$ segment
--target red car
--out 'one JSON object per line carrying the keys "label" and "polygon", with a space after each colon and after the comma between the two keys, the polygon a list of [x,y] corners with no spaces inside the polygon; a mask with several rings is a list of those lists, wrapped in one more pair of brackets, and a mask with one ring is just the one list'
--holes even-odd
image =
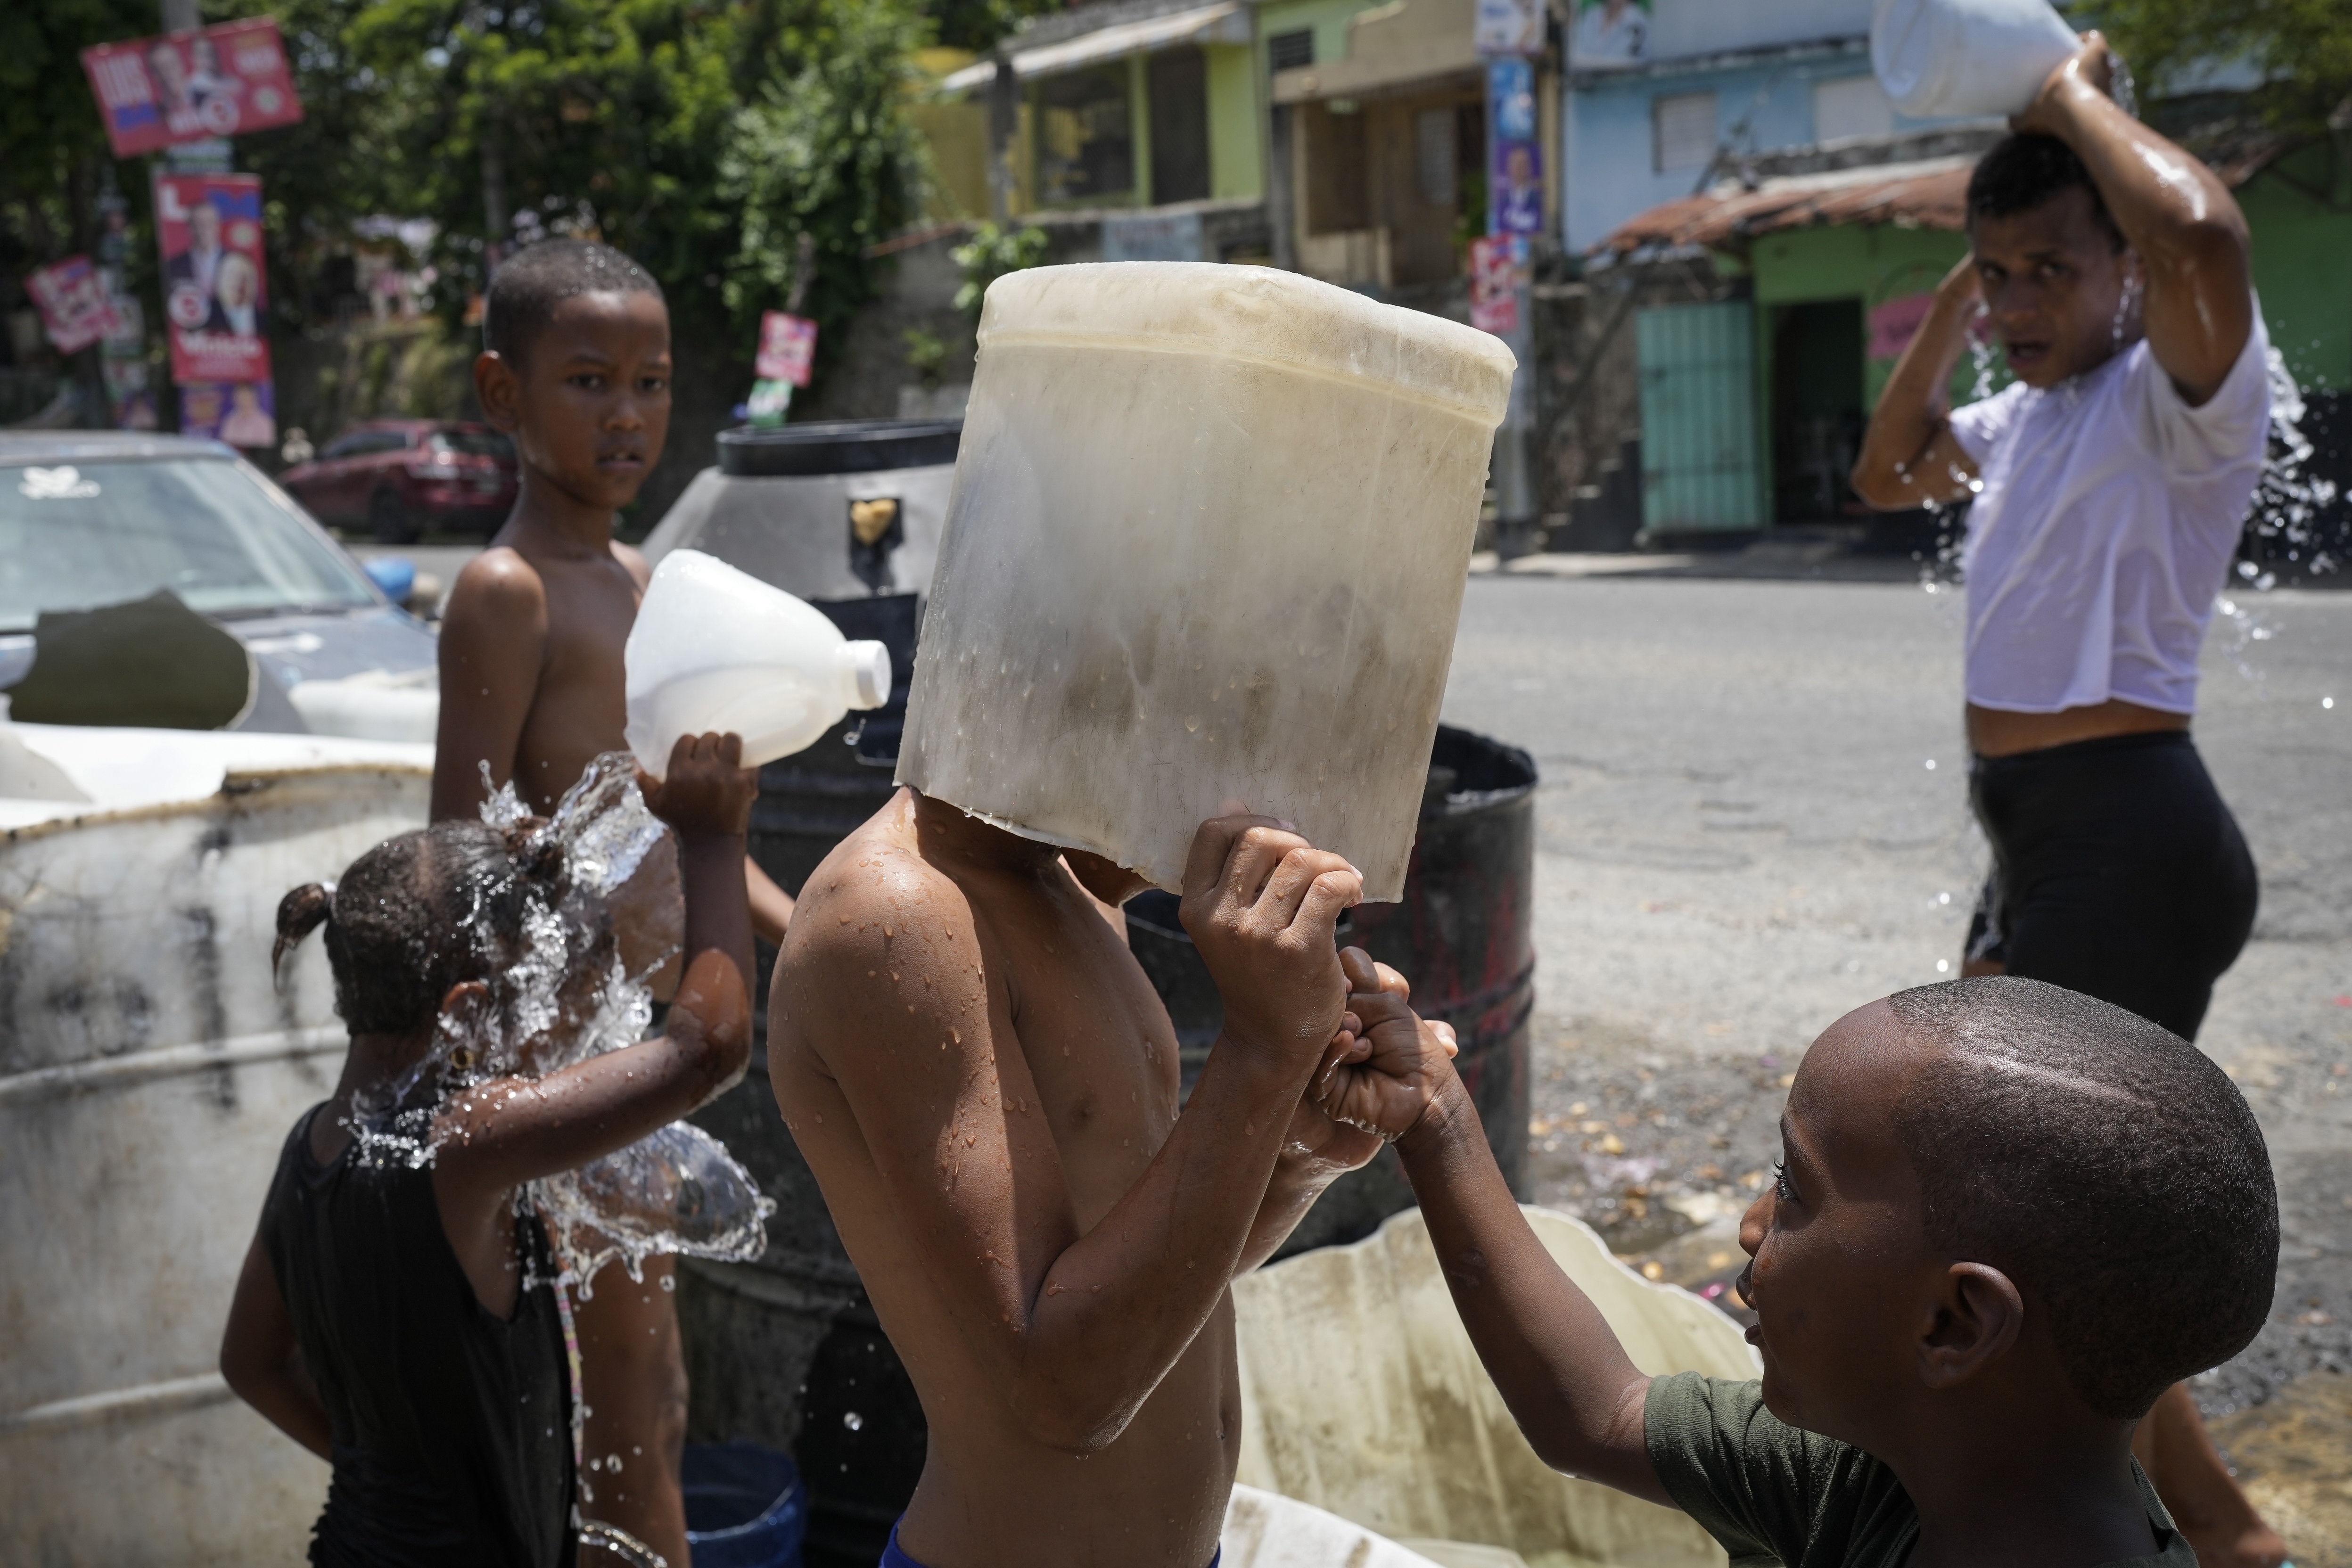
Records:
{"label": "red car", "polygon": [[289,468],[277,480],[317,518],[331,525],[362,529],[381,543],[414,543],[426,528],[493,532],[508,517],[517,495],[517,459],[508,436],[481,424],[416,420],[376,420],[355,425],[327,444],[313,460]]}

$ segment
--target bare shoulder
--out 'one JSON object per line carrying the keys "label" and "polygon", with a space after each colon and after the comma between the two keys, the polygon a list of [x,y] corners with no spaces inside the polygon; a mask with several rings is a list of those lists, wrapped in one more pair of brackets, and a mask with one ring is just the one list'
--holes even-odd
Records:
{"label": "bare shoulder", "polygon": [[545,614],[548,596],[542,574],[519,551],[509,546],[492,546],[473,559],[459,573],[450,593],[445,613],[445,621],[486,617],[505,621],[520,615],[536,619]]}
{"label": "bare shoulder", "polygon": [[633,579],[641,593],[649,583],[651,569],[642,553],[635,548],[616,539],[610,544],[613,557]]}
{"label": "bare shoulder", "polygon": [[974,914],[965,892],[877,819],[842,841],[813,873],[803,889],[775,969],[776,1018],[822,1059],[827,1040],[845,1028],[866,1039],[909,1028],[929,1037],[940,1019],[984,1002],[987,988]]}

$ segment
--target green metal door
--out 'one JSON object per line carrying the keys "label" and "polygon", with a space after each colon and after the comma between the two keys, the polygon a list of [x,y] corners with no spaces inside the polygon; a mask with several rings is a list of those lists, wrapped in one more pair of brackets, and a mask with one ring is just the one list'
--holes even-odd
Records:
{"label": "green metal door", "polygon": [[1750,301],[1729,301],[1644,308],[1636,319],[1643,429],[1643,522],[1651,535],[1755,529],[1763,527],[1755,411],[1755,332]]}

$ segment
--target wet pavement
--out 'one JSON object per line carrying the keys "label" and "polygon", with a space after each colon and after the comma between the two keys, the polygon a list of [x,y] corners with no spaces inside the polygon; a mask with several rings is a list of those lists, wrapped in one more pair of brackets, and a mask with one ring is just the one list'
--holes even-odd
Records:
{"label": "wet pavement", "polygon": [[[1959,720],[1960,604],[1957,593],[1890,584],[1512,572],[1471,580],[1444,716],[1528,747],[1541,769],[1535,927],[1538,963],[1528,1196],[1583,1216],[1646,1271],[1717,1295],[1738,1271],[1737,1217],[1769,1169],[1784,1089],[1811,1037],[1853,1005],[1953,973],[1988,851],[1968,817]],[[2200,1042],[2244,1089],[2269,1138],[2281,1187],[2284,1242],[2273,1319],[2247,1353],[2197,1383],[2200,1401],[2248,1475],[2279,1493],[2281,1513],[2311,1520],[2297,1563],[2352,1562],[2352,594],[2284,591],[2245,596],[2243,619],[2219,618],[2207,648],[2199,744],[2257,856],[2263,898],[2252,942],[2219,987]]]}

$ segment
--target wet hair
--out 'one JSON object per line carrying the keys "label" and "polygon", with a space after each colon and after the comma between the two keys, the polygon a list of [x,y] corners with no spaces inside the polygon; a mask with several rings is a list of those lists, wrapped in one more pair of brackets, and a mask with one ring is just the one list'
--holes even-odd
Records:
{"label": "wet hair", "polygon": [[1985,152],[1975,166],[1967,187],[1965,208],[1969,225],[1981,217],[2007,217],[2039,208],[2067,188],[2080,186],[2088,192],[2095,219],[2118,251],[2126,244],[2088,170],[2075,152],[2060,138],[2036,133],[2010,134]]}
{"label": "wet hair", "polygon": [[2168,1385],[2235,1356],[2263,1325],[2272,1301],[2280,1239],[2276,1186],[2263,1135],[2242,1095],[2209,1057],[2161,1027],[2103,1001],[2041,982],[2005,977],[1962,979],[1895,994],[1887,1002],[1901,1024],[1943,1048],[1906,1092],[1895,1118],[1920,1186],[1927,1240],[1951,1256],[1998,1267],[2047,1312],[2054,1343],[2075,1393],[2096,1413],[2137,1420]]}
{"label": "wet hair", "polygon": [[278,906],[273,963],[320,925],[334,981],[336,1011],[353,1033],[406,1033],[433,1021],[451,987],[490,974],[499,956],[480,936],[519,932],[531,884],[551,885],[562,873],[562,850],[550,841],[530,841],[475,821],[451,820],[386,840],[358,858],[335,883],[308,883],[287,894]]}
{"label": "wet hair", "polygon": [[502,263],[492,274],[484,301],[484,348],[520,364],[562,300],[586,293],[648,294],[667,303],[658,282],[635,261],[608,245],[572,239],[549,239],[528,246]]}

